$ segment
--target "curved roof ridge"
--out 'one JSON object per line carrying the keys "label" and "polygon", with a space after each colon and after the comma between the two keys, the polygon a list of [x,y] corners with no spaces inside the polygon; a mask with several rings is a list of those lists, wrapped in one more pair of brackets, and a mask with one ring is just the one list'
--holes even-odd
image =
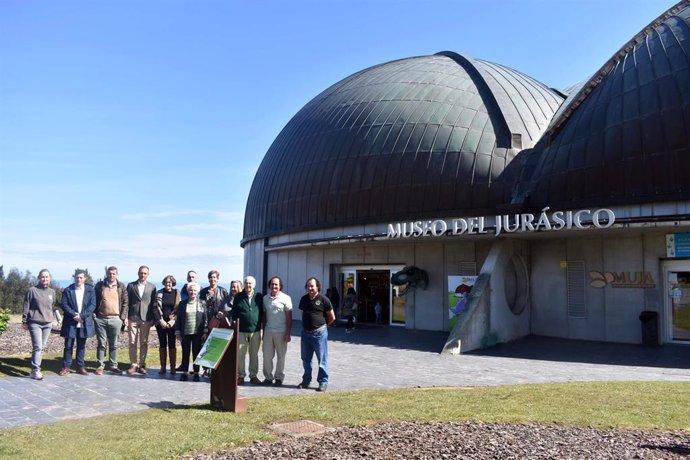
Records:
{"label": "curved roof ridge", "polygon": [[[492,118],[502,129],[496,130],[496,141],[498,147],[511,148],[512,144],[511,134],[512,132],[498,102],[489,84],[473,59],[467,56],[451,51],[440,51],[434,55],[448,57],[461,66],[467,73],[475,84],[484,102],[484,104],[490,112]],[[499,134],[500,130],[504,132],[504,139],[500,139]]]}
{"label": "curved roof ridge", "polygon": [[690,5],[690,0],[682,0],[656,18],[628,41],[602,66],[589,79],[572,97],[572,101],[565,107],[558,117],[553,120],[548,132],[549,136],[553,136],[571,115],[582,103],[593,90],[594,88],[598,86],[607,74],[638,44],[642,42],[645,38],[651,32],[671,17],[676,15],[683,9]]}
{"label": "curved roof ridge", "polygon": [[[524,140],[521,147],[525,148],[533,146],[541,136],[551,119],[553,114],[562,101],[557,101],[553,92],[544,85],[518,71],[500,64],[478,59],[477,62],[482,65],[480,70],[488,74],[485,78],[490,87],[495,85],[494,94],[502,94],[508,100],[501,106],[513,133],[520,134]],[[513,123],[509,116],[512,112],[517,119]],[[497,96],[500,104],[503,97]],[[547,100],[547,93],[551,100]],[[551,102],[555,103],[553,108]],[[523,122],[518,124],[517,120]],[[507,110],[510,106],[511,110]]]}

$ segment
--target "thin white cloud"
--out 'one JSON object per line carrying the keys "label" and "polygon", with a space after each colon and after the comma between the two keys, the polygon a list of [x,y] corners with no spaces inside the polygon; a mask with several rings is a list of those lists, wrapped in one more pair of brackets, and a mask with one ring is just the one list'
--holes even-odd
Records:
{"label": "thin white cloud", "polygon": [[150,219],[201,216],[207,216],[214,217],[221,221],[243,221],[245,215],[241,212],[227,212],[204,209],[187,209],[183,210],[176,210],[152,212],[132,213],[124,214],[120,217],[124,220],[145,220]]}
{"label": "thin white cloud", "polygon": [[35,242],[17,244],[3,250],[0,259],[0,264],[6,264],[6,268],[13,267],[34,272],[46,267],[51,270],[56,278],[67,279],[75,268],[89,268],[92,273],[99,277],[103,267],[115,264],[120,270],[121,277],[126,280],[135,274],[137,266],[145,264],[150,266],[152,275],[157,277],[162,273],[179,276],[191,268],[198,270],[203,273],[211,269],[216,269],[234,278],[240,278],[243,273],[243,249],[239,246],[240,234],[229,234],[225,232],[218,232],[216,236],[211,237],[165,233],[145,233],[133,235],[129,237],[98,240],[61,240],[57,238],[51,243]]}
{"label": "thin white cloud", "polygon": [[170,230],[181,231],[216,232],[239,232],[242,230],[238,227],[229,225],[221,224],[213,224],[195,223],[193,224],[187,224],[173,225],[169,227]]}

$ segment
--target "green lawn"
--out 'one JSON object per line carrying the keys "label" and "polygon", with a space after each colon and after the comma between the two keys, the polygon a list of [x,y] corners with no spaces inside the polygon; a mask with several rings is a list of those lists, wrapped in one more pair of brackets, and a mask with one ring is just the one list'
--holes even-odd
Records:
{"label": "green lawn", "polygon": [[91,458],[97,450],[100,458],[167,458],[193,452],[230,449],[259,440],[270,440],[272,435],[266,428],[269,423],[307,419],[333,426],[360,426],[383,421],[456,421],[473,420],[493,422],[560,424],[610,428],[632,427],[645,429],[682,430],[690,432],[690,382],[594,382],[586,383],[551,384],[472,388],[387,390],[346,392],[250,399],[248,413],[237,414],[214,411],[205,405],[167,409],[151,409],[134,413],[105,416],[33,427],[0,430],[0,458]]}

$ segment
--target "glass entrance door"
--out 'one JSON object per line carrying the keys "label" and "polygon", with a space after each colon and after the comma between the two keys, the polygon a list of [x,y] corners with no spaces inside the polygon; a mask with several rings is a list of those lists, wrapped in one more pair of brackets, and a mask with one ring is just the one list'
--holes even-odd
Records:
{"label": "glass entrance door", "polygon": [[686,271],[669,271],[667,276],[668,296],[671,312],[672,324],[671,335],[671,339],[675,341],[690,341],[690,266]]}
{"label": "glass entrance door", "polygon": [[690,342],[690,261],[668,261],[664,263],[664,285],[667,325],[666,330],[668,340],[679,342]]}
{"label": "glass entrance door", "polygon": [[365,323],[389,324],[390,312],[390,270],[372,270],[358,270],[357,273],[358,296],[359,304],[357,311],[357,321]]}
{"label": "glass entrance door", "polygon": [[337,283],[340,290],[341,300],[346,296],[348,288],[355,288],[358,300],[358,305],[356,316],[356,322],[387,325],[405,325],[405,298],[398,295],[398,288],[390,284],[391,274],[401,270],[402,266],[392,265],[358,266],[342,266],[336,268]]}

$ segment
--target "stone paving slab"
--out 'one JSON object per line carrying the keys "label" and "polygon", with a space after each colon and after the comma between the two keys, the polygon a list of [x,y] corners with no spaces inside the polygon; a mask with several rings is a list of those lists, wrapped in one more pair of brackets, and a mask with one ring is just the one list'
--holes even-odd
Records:
{"label": "stone paving slab", "polygon": [[[649,348],[636,345],[607,344],[532,337],[476,352],[455,356],[438,354],[448,334],[440,332],[407,331],[401,328],[358,328],[353,334],[346,334],[343,328],[334,327],[329,330],[329,362],[331,378],[327,391],[421,387],[463,387],[581,381],[644,380],[667,381],[690,381],[690,347],[678,345]],[[157,368],[151,367],[148,376],[115,375],[107,373],[101,376],[70,374],[67,378],[47,373],[43,381],[34,381],[27,377],[12,377],[0,379],[0,429],[139,410],[208,403],[210,396],[210,380],[202,378],[201,382],[182,382],[158,375]],[[301,381],[302,368],[299,353],[300,343],[299,336],[294,336],[287,349],[285,386],[281,387],[245,385],[240,387],[240,396],[248,398],[306,394],[312,390],[298,390],[295,385]],[[315,391],[315,369],[312,387]],[[300,331],[299,322],[294,330]]]}

